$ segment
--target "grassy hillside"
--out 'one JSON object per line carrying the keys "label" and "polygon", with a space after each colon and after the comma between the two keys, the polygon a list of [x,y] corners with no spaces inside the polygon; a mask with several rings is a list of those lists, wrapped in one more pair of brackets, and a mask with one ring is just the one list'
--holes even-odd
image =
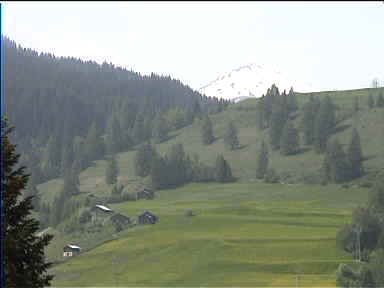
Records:
{"label": "grassy hillside", "polygon": [[[171,133],[171,140],[155,146],[160,153],[165,153],[173,143],[183,143],[186,153],[197,154],[204,163],[213,164],[217,154],[222,153],[232,166],[233,174],[240,179],[238,183],[222,185],[214,184],[193,184],[177,189],[160,191],[154,201],[126,202],[110,206],[115,210],[129,216],[134,216],[145,210],[149,210],[160,216],[159,224],[126,229],[115,236],[112,227],[105,227],[98,233],[72,234],[58,233],[48,250],[49,259],[61,259],[61,249],[67,242],[75,242],[89,251],[53,268],[56,277],[53,285],[62,286],[290,286],[296,285],[296,273],[300,274],[299,282],[300,286],[335,286],[335,270],[339,263],[352,261],[351,257],[335,248],[335,235],[340,226],[350,219],[352,208],[366,200],[368,190],[353,185],[346,189],[338,185],[319,186],[302,184],[304,180],[317,173],[324,156],[316,154],[308,147],[303,147],[303,153],[292,156],[281,156],[278,151],[270,151],[270,164],[283,178],[283,183],[298,183],[269,185],[255,182],[256,156],[262,138],[268,140],[267,131],[259,131],[255,126],[256,100],[252,99],[230,106],[227,110],[212,117],[216,141],[208,146],[202,146],[200,136],[200,124],[197,120],[192,125]],[[343,120],[338,123],[337,132],[331,137],[338,137],[342,145],[349,142],[352,127],[356,127],[360,133],[363,152],[366,157],[365,166],[369,176],[384,165],[384,108],[367,110],[367,98],[370,92],[376,99],[379,89],[362,89],[358,90],[313,93],[320,97],[330,96],[339,107],[338,116]],[[101,160],[80,174],[80,189],[83,193],[76,197],[81,198],[90,193],[101,196],[109,195],[111,188],[104,181],[106,162]],[[145,183],[146,179],[134,176],[133,162],[135,150],[118,154],[120,169],[119,181],[125,185],[125,191],[135,191]],[[241,149],[234,151],[226,151],[222,139],[225,125],[231,118],[238,126]],[[51,202],[61,187],[63,180],[57,179],[43,184],[38,187],[44,201]],[[361,109],[355,116],[351,113],[355,96],[359,96]],[[193,209],[199,215],[192,217],[183,216],[186,209]],[[298,94],[299,103],[303,104],[310,94]],[[300,119],[300,110],[296,119]]]}
{"label": "grassy hillside", "polygon": [[[222,184],[191,184],[179,189],[160,191],[156,200],[147,200],[110,205],[116,211],[131,216],[148,209],[161,218],[157,224],[140,226],[120,232],[116,239],[74,258],[69,261],[54,268],[52,272],[56,274],[54,285],[61,286],[223,286],[294,286],[296,279],[296,270],[300,273],[300,286],[335,286],[335,270],[340,262],[352,262],[351,256],[335,248],[335,235],[339,226],[349,220],[352,207],[366,199],[367,190],[360,188],[345,189],[338,186],[291,185],[252,183]],[[190,217],[183,216],[186,209],[191,209],[198,215]]]}

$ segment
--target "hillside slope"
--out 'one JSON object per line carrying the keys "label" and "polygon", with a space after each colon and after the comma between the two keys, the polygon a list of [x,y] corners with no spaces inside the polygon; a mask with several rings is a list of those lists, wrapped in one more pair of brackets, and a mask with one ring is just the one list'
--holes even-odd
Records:
{"label": "hillside slope", "polygon": [[[256,99],[250,99],[231,106],[225,111],[211,116],[214,127],[214,133],[216,140],[211,145],[205,146],[201,143],[200,128],[201,123],[197,120],[191,125],[171,133],[170,140],[160,144],[156,144],[156,148],[161,154],[166,153],[173,144],[182,143],[186,152],[191,155],[198,154],[200,160],[212,166],[217,156],[221,152],[229,162],[232,168],[234,176],[241,181],[255,181],[255,174],[257,153],[262,139],[268,140],[268,130],[260,131],[256,128]],[[346,118],[337,125],[337,132],[331,137],[337,137],[342,144],[346,145],[350,141],[352,127],[356,127],[360,135],[363,152],[366,158],[364,165],[368,174],[384,167],[384,108],[378,108],[368,109],[366,104],[369,93],[379,93],[373,89],[361,89],[359,90],[313,93],[320,97],[330,96],[339,107],[338,115]],[[302,153],[290,156],[283,156],[277,151],[269,150],[270,167],[274,167],[286,182],[305,182],[317,175],[323,160],[323,155],[315,153],[311,147],[302,146]],[[82,172],[80,176],[80,191],[91,191],[102,194],[109,193],[109,188],[104,183],[104,177],[106,161],[100,159],[91,167]],[[133,190],[136,184],[144,180],[134,175],[134,158],[136,151],[132,150],[118,154],[118,161],[120,168],[120,182]],[[226,150],[222,138],[226,124],[230,119],[234,120],[239,129],[239,138],[241,149],[233,151]],[[52,200],[56,192],[61,188],[62,179],[56,179],[39,185],[39,190],[44,194],[44,198]],[[356,115],[350,116],[356,95],[360,98],[360,110]],[[298,99],[300,106],[308,100],[309,94],[299,94]],[[300,111],[296,118],[296,125],[300,118]]]}
{"label": "hillside slope", "polygon": [[[262,138],[268,140],[267,131],[260,132],[256,127],[256,99],[251,99],[229,106],[227,110],[212,116],[216,141],[208,146],[201,145],[199,120],[191,125],[173,132],[169,141],[155,146],[160,153],[165,153],[173,143],[183,143],[186,153],[197,154],[204,163],[213,164],[218,153],[222,153],[232,166],[233,174],[239,179],[239,183],[229,184],[191,184],[177,189],[158,191],[155,200],[132,201],[109,205],[113,210],[135,218],[146,209],[160,216],[159,224],[129,228],[116,235],[112,227],[105,227],[98,233],[79,232],[71,233],[56,232],[57,236],[47,250],[50,259],[62,260],[61,254],[63,245],[74,242],[85,248],[86,252],[53,268],[52,272],[56,274],[54,286],[202,286],[295,286],[296,274],[301,274],[299,284],[305,286],[335,286],[335,271],[339,263],[352,262],[351,256],[336,248],[335,235],[340,226],[349,221],[352,209],[366,200],[369,190],[353,185],[346,189],[339,185],[324,186],[303,184],[311,181],[318,172],[323,158],[308,147],[303,147],[303,153],[292,156],[281,156],[278,151],[270,151],[270,166],[276,169],[285,184],[267,184],[255,182],[256,156]],[[352,127],[356,127],[360,133],[367,176],[354,182],[369,181],[374,172],[384,167],[384,108],[367,109],[367,98],[371,92],[375,98],[379,90],[363,89],[359,90],[313,93],[320,97],[330,96],[339,107],[338,114],[342,118],[334,135],[343,145],[349,142]],[[74,198],[81,199],[91,193],[98,196],[109,196],[112,186],[104,183],[106,161],[100,160],[80,174],[80,189],[82,193]],[[134,175],[134,150],[118,154],[120,169],[119,182],[125,185],[124,192],[134,192],[145,184],[147,180]],[[222,139],[225,125],[231,118],[239,128],[240,150],[226,151]],[[38,185],[43,201],[51,202],[63,184],[60,178]],[[355,96],[360,98],[360,111],[356,114],[351,114]],[[297,95],[300,106],[308,100],[310,93]],[[190,208],[198,214],[193,217],[185,217],[184,212]],[[300,110],[295,120],[300,118]]]}

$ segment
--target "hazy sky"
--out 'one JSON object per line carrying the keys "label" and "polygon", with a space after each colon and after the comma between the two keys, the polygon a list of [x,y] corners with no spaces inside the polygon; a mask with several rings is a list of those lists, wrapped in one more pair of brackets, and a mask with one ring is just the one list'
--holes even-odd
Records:
{"label": "hazy sky", "polygon": [[176,78],[196,89],[216,78],[217,74],[253,62],[277,68],[286,75],[309,83],[321,90],[369,87],[373,78],[377,77],[384,84],[384,2],[259,2],[130,2],[3,2],[3,33],[23,46],[40,51],[51,52],[58,56],[71,56],[94,60],[101,63],[105,60],[141,73],[155,72]]}

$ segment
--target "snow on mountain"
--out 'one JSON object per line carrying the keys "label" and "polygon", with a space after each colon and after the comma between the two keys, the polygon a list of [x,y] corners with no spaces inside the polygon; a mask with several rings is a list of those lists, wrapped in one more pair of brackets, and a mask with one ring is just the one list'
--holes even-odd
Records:
{"label": "snow on mountain", "polygon": [[262,65],[253,63],[248,65],[242,66],[227,73],[218,76],[217,79],[199,89],[200,93],[209,96],[232,100],[236,102],[252,97],[258,98],[265,94],[270,87],[274,84],[278,87],[281,93],[284,89],[288,92],[292,86],[295,92],[308,92],[313,91],[313,87],[309,84],[303,83],[289,79],[280,72],[273,69],[269,69],[264,65]]}

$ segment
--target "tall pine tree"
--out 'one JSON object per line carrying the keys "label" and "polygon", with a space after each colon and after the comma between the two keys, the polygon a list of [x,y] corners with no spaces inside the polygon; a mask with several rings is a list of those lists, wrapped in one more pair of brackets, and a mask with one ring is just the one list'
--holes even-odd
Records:
{"label": "tall pine tree", "polygon": [[224,144],[231,150],[235,150],[239,145],[238,134],[237,129],[233,121],[232,120],[228,122],[224,136]]}
{"label": "tall pine tree", "polygon": [[46,273],[52,264],[46,261],[44,253],[53,236],[48,234],[40,237],[36,235],[39,228],[39,222],[31,216],[32,204],[32,196],[21,200],[22,192],[28,181],[29,177],[24,171],[26,167],[14,168],[18,163],[20,155],[16,153],[15,146],[9,142],[9,136],[13,129],[8,126],[7,120],[2,119],[1,127],[2,133],[2,151],[4,158],[4,169],[1,178],[1,184],[6,192],[4,196],[4,206],[5,222],[4,226],[5,231],[4,260],[5,283],[6,287],[33,287],[40,288],[49,286],[53,276]]}
{"label": "tall pine tree", "polygon": [[268,162],[269,164],[268,155],[268,148],[264,140],[262,142],[258,156],[257,162],[256,177],[259,178],[264,178],[265,175],[268,169]]}
{"label": "tall pine tree", "polygon": [[201,128],[201,134],[202,142],[204,145],[208,145],[212,143],[214,140],[212,123],[208,115],[209,114],[206,114],[203,119],[203,120]]}
{"label": "tall pine tree", "polygon": [[280,147],[280,151],[282,155],[291,155],[297,153],[297,152],[299,148],[299,137],[297,129],[294,127],[292,121],[288,120],[285,125],[282,133]]}
{"label": "tall pine tree", "polygon": [[110,156],[108,160],[106,169],[105,174],[105,180],[106,184],[113,184],[117,183],[118,173],[119,175],[119,170],[115,155],[114,154]]}
{"label": "tall pine tree", "polygon": [[363,173],[364,172],[363,165],[363,158],[362,151],[359,134],[356,128],[354,128],[352,132],[352,135],[350,143],[348,147],[347,153],[347,157],[349,168],[350,173],[349,177],[352,179],[360,177]]}

